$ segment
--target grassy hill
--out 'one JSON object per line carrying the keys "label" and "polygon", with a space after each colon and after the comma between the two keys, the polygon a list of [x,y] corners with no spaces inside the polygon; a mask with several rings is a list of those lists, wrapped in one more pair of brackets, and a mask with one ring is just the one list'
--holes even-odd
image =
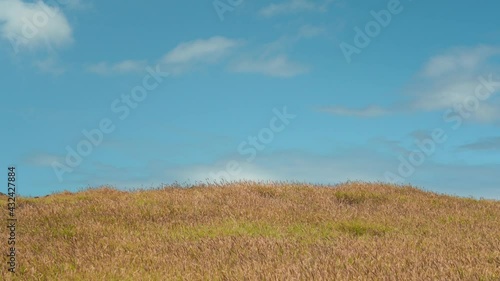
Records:
{"label": "grassy hill", "polygon": [[[18,264],[17,272],[14,276],[6,271],[7,258],[3,254],[1,280],[500,280],[500,202],[451,197],[427,192],[411,187],[400,187],[380,184],[348,183],[334,188],[299,184],[262,184],[241,182],[218,186],[201,186],[190,188],[168,188],[146,191],[123,192],[109,188],[90,189],[76,193],[65,192],[41,198],[19,198],[16,212],[18,219],[16,248]],[[2,197],[0,217],[3,222],[7,220],[6,199]],[[8,251],[5,226],[2,231],[2,252]]]}

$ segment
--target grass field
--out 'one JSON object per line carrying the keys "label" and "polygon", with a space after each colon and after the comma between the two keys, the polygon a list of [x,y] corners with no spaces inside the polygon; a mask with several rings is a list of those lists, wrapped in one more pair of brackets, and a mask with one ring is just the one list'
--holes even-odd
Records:
{"label": "grass field", "polygon": [[[18,266],[15,274],[7,273],[7,258],[4,254],[0,279],[5,280],[500,280],[500,201],[478,200],[440,195],[410,187],[362,183],[345,183],[334,188],[299,184],[264,184],[242,182],[218,186],[202,185],[190,188],[169,187],[155,190],[126,192],[107,188],[90,189],[75,193],[64,192],[41,198],[18,198],[16,213],[18,218],[16,246]],[[7,199],[2,197],[0,219],[7,224]],[[5,226],[2,231],[1,251],[6,254],[8,247]]]}

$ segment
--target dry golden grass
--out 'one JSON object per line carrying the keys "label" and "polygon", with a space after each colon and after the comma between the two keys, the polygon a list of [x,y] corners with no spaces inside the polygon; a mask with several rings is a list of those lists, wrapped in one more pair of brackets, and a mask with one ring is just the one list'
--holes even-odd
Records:
{"label": "dry golden grass", "polygon": [[[364,183],[348,183],[331,188],[297,184],[262,184],[242,182],[218,186],[202,186],[185,189],[172,187],[147,191],[122,192],[109,188],[90,189],[76,193],[62,193],[43,198],[18,198],[18,212],[17,247],[18,271],[14,276],[6,271],[6,256],[2,263],[1,280],[500,280],[500,202],[451,197],[422,191],[416,188]],[[5,222],[7,217],[6,200],[2,199],[0,219]],[[7,239],[1,244],[7,251]]]}

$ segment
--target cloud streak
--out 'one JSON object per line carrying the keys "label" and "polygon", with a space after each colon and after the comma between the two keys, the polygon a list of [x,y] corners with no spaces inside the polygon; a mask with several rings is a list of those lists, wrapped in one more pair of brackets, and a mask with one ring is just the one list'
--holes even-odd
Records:
{"label": "cloud streak", "polygon": [[227,38],[220,36],[216,36],[206,39],[202,39],[186,42],[180,44],[163,56],[161,62],[168,70],[170,72],[174,74],[181,74],[201,65],[214,64],[218,62],[223,58],[231,54],[234,49],[243,44],[242,41]]}
{"label": "cloud streak", "polygon": [[239,44],[238,41],[219,36],[215,36],[208,39],[201,39],[180,44],[164,56],[163,62],[167,64],[192,63],[200,61],[209,62],[218,60],[223,55],[228,53],[229,50],[235,47]]}
{"label": "cloud streak", "polygon": [[51,167],[52,163],[58,161],[64,161],[63,157],[57,155],[45,153],[35,153],[30,155],[25,158],[25,162],[31,165],[37,166],[40,167]]}
{"label": "cloud streak", "polygon": [[[159,63],[165,70],[172,74],[179,75],[195,70],[208,65],[215,65],[225,63],[230,72],[239,73],[252,73],[275,77],[288,78],[309,72],[309,67],[289,59],[283,49],[285,43],[279,40],[263,46],[257,46],[259,53],[242,49],[245,44],[244,40],[232,39],[220,36],[215,36],[207,39],[199,39],[180,43],[160,58]],[[116,63],[102,62],[86,66],[87,71],[101,75],[122,74],[143,71],[148,62],[144,60],[126,60]],[[310,26],[306,26],[301,32],[301,37],[314,37],[321,33],[322,29]],[[298,40],[297,37],[292,43]]]}
{"label": "cloud streak", "polygon": [[459,147],[460,150],[479,151],[500,151],[500,137],[488,137],[490,138],[486,138],[480,139],[475,142],[463,145]]}

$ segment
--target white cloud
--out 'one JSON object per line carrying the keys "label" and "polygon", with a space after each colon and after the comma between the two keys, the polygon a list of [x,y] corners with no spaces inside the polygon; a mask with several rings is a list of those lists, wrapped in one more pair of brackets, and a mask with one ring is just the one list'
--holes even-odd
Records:
{"label": "white cloud", "polygon": [[496,103],[498,104],[482,104],[479,110],[474,113],[473,118],[475,121],[483,123],[493,123],[500,119],[500,104]]}
{"label": "white cloud", "polygon": [[[483,123],[491,122],[500,119],[500,109],[497,102],[495,104],[496,96],[500,91],[500,82],[497,75],[490,76],[498,70],[498,65],[494,65],[493,57],[500,55],[500,48],[488,46],[479,46],[474,48],[455,48],[445,53],[430,59],[425,65],[421,73],[423,77],[412,90],[413,99],[410,106],[413,110],[426,111],[435,111],[453,109],[458,110],[457,107],[465,107],[467,101],[475,98],[479,104],[479,108],[472,113],[471,119]],[[478,100],[476,90],[482,83],[478,77],[482,77],[493,82],[488,86],[496,88],[486,100]],[[483,88],[480,93],[484,94],[487,89]]]}
{"label": "white cloud", "polygon": [[[484,123],[494,122],[500,119],[500,104],[497,97],[500,92],[500,77],[492,73],[498,73],[499,65],[491,58],[500,55],[500,47],[479,46],[474,48],[455,48],[443,54],[430,58],[419,73],[418,79],[408,91],[411,100],[396,107],[404,110],[421,112],[436,111],[446,112],[451,109],[458,113],[461,108],[465,108],[468,101],[477,99],[479,106],[477,110],[467,113],[469,118],[474,121]],[[395,113],[394,109],[371,106],[364,109],[352,109],[340,107],[325,108],[321,111],[334,114],[363,117],[370,117],[387,114]],[[488,85],[481,88],[481,96],[486,95],[486,91],[493,90],[487,99],[479,100],[476,91],[483,83],[479,77],[489,81]]]}
{"label": "white cloud", "polygon": [[162,57],[161,62],[170,73],[175,74],[180,74],[199,66],[203,64],[213,64],[219,62],[224,57],[230,54],[233,49],[241,45],[241,41],[231,39],[219,36],[215,36],[207,39],[202,39],[181,43],[172,50]]}
{"label": "white cloud", "polygon": [[[436,85],[432,85],[429,89],[423,90],[419,90],[415,96],[410,106],[413,110],[422,111],[443,111],[451,109],[460,110],[465,107],[468,101],[475,99],[476,88],[480,85],[480,81],[474,76],[459,76],[441,81]],[[479,108],[471,113],[471,119],[477,122],[486,123],[492,122],[500,119],[500,106],[495,102],[496,96],[500,90],[500,80],[495,87],[496,89],[487,100],[481,100],[477,99]],[[482,92],[487,91],[484,88]]]}
{"label": "white cloud", "polygon": [[206,62],[212,62],[217,60],[223,55],[228,53],[230,49],[239,45],[238,41],[229,39],[224,37],[217,36],[207,39],[203,39],[182,43],[164,56],[163,62],[167,64],[177,64],[192,63],[201,61]]}
{"label": "white cloud", "polygon": [[259,14],[265,17],[270,17],[282,14],[287,14],[301,12],[306,11],[323,12],[327,11],[328,4],[334,1],[328,0],[322,3],[317,3],[320,1],[298,0],[290,0],[277,4],[271,4],[267,6],[260,10]]}
{"label": "white cloud", "polygon": [[[175,75],[182,74],[207,65],[220,63],[226,58],[230,71],[242,73],[258,73],[270,76],[279,77],[292,77],[309,71],[308,67],[298,63],[290,61],[286,55],[284,50],[285,42],[280,40],[253,49],[246,54],[235,52],[235,49],[243,45],[243,41],[231,39],[219,36],[215,36],[207,39],[200,39],[181,43],[163,56],[159,61],[163,70]],[[113,64],[106,62],[102,62],[86,66],[87,71],[103,75],[118,74],[143,71],[146,65],[147,61],[129,60]],[[308,33],[315,33],[319,31],[311,27]],[[255,49],[260,49],[256,53]]]}
{"label": "white cloud", "polygon": [[[356,148],[347,152],[324,156],[317,155],[302,151],[284,151],[259,154],[252,163],[247,162],[242,156],[234,156],[234,158],[226,158],[211,164],[184,167],[179,170],[168,169],[169,175],[173,175],[181,181],[207,181],[220,180],[224,178],[231,181],[245,180],[262,181],[303,181],[313,183],[326,183],[333,184],[349,180],[382,181],[384,171],[390,168],[393,160],[387,157],[383,158],[379,153],[363,148]],[[225,169],[230,161],[238,163],[234,171]]]}
{"label": "white cloud", "polygon": [[61,47],[69,44],[73,41],[72,34],[72,30],[65,16],[59,8],[50,6],[41,1],[34,3],[26,3],[19,0],[0,0],[0,37],[9,41],[16,53],[22,49],[29,49],[31,50],[45,47],[49,49],[56,47]]}
{"label": "white cloud", "polygon": [[[234,40],[219,36],[215,36],[207,39],[200,39],[181,43],[162,57],[159,62],[164,70],[172,74],[181,74],[203,64],[211,64],[216,63],[221,60],[224,56],[230,54],[232,50],[241,44],[242,41]],[[102,75],[131,73],[143,71],[147,65],[147,61],[143,60],[126,60],[116,63],[102,62],[87,66],[87,71]]]}
{"label": "white cloud", "polygon": [[444,54],[433,57],[426,64],[422,72],[424,76],[437,78],[438,77],[455,73],[461,73],[465,72],[468,73],[476,71],[486,60],[492,56],[500,54],[500,48],[498,48],[487,46],[481,46],[474,48],[455,48]]}
{"label": "white cloud", "polygon": [[[181,43],[162,57],[159,62],[163,70],[173,74],[181,74],[203,64],[211,64],[216,63],[225,56],[229,54],[236,47],[242,43],[238,40],[234,40],[219,36],[215,36],[207,39],[202,39]],[[102,75],[119,74],[123,74],[143,71],[147,65],[147,61],[143,60],[125,60],[117,63],[102,62],[95,64],[91,64],[86,67],[87,71]]]}
{"label": "white cloud", "polygon": [[366,117],[376,117],[385,115],[389,113],[388,110],[382,108],[377,106],[372,105],[367,107],[359,109],[353,109],[344,107],[336,106],[332,106],[320,108],[319,111],[335,115],[345,116]]}
{"label": "white cloud", "polygon": [[279,55],[272,58],[267,59],[253,60],[247,59],[238,61],[231,66],[231,70],[235,72],[250,73],[258,73],[271,76],[280,77],[292,77],[307,72],[308,68],[304,66],[294,62],[289,61],[287,57],[283,55]]}
{"label": "white cloud", "polygon": [[143,60],[125,60],[120,62],[114,63],[102,62],[94,64],[87,66],[87,71],[101,75],[122,74],[127,73],[131,73],[143,71],[147,65],[147,62]]}
{"label": "white cloud", "polygon": [[443,80],[436,84],[431,86],[429,90],[419,89],[416,99],[413,102],[413,107],[420,110],[430,111],[431,110],[437,110],[449,107],[453,107],[455,104],[463,102],[467,97],[473,94],[475,89],[479,82],[476,80],[471,80],[470,77],[454,77],[454,78]]}
{"label": "white cloud", "polygon": [[[279,178],[271,173],[267,170],[247,162],[238,162],[238,169],[241,169],[239,173],[235,173],[231,174],[226,168],[227,162],[220,161],[216,163],[204,165],[196,165],[183,169],[179,169],[173,172],[171,168],[167,171],[167,175],[175,174],[179,181],[202,182],[212,182],[249,180],[250,181],[279,180]],[[235,160],[227,160],[231,162]]]}

